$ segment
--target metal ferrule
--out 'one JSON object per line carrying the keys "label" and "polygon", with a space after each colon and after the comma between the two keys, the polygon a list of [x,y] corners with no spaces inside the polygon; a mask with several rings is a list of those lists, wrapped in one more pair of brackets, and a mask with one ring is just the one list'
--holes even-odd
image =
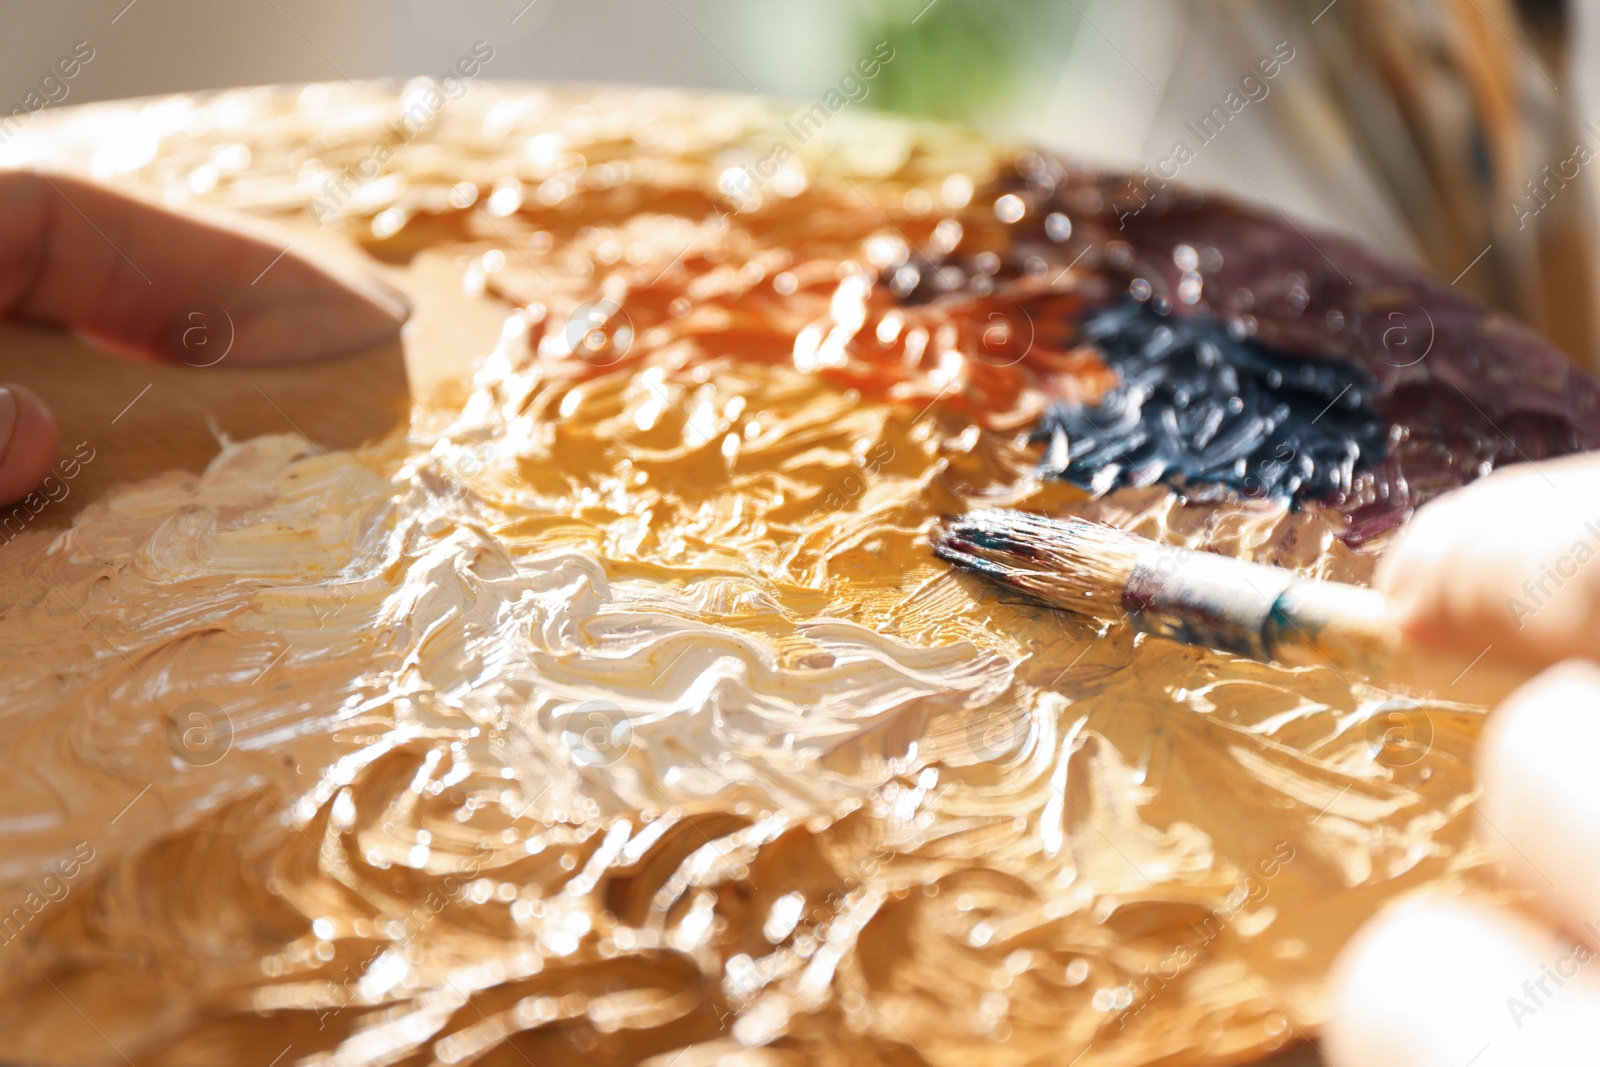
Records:
{"label": "metal ferrule", "polygon": [[1281,595],[1295,582],[1292,572],[1204,552],[1158,547],[1140,553],[1123,591],[1123,604],[1133,625],[1147,633],[1265,661],[1273,658],[1273,639],[1282,627],[1274,622],[1274,609]]}

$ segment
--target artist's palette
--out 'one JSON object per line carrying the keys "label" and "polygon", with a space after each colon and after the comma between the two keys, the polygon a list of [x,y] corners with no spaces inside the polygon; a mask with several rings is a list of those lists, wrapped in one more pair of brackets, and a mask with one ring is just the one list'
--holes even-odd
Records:
{"label": "artist's palette", "polygon": [[[285,434],[229,442],[208,469],[111,488],[62,530],[31,530],[0,558],[7,682],[0,696],[0,906],[19,916],[0,961],[0,1059],[31,1063],[462,1063],[1222,1064],[1243,1061],[1314,1033],[1328,961],[1361,921],[1397,893],[1470,875],[1475,708],[1409,702],[1328,670],[1285,670],[1085,626],[1000,596],[933,559],[925,535],[937,516],[986,505],[1089,514],[1159,536],[1357,581],[1415,504],[1499,464],[1593,445],[1596,391],[1546,346],[1437,283],[1235,207],[1175,193],[1117,227],[1124,182],[953,131],[844,112],[765,175],[787,113],[747,97],[473,87],[437,108],[420,85],[261,90],[72,112],[10,149],[188,198],[278,217],[352,244],[424,305],[409,351],[416,403],[399,429],[354,450],[283,409]],[[505,322],[495,352],[426,320],[438,288]],[[428,125],[366,166],[407,108]],[[482,355],[472,379],[417,370]],[[348,385],[327,403],[361,407]]]}

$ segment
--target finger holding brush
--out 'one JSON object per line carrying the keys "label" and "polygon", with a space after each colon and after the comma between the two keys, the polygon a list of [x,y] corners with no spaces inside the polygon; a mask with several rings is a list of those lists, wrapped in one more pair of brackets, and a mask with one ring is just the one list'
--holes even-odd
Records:
{"label": "finger holding brush", "polygon": [[1374,584],[1394,605],[1400,627],[1417,644],[1475,655],[1487,645],[1499,657],[1534,669],[1572,656],[1600,660],[1600,462],[1590,455],[1509,467],[1422,507],[1378,567]]}
{"label": "finger holding brush", "polygon": [[1376,585],[1390,597],[1402,629],[1418,643],[1459,650],[1488,644],[1531,669],[1547,668],[1492,712],[1478,751],[1480,839],[1489,854],[1532,899],[1524,911],[1472,898],[1426,898],[1405,903],[1369,923],[1346,949],[1335,972],[1325,1051],[1334,1067],[1441,1067],[1471,1062],[1477,1067],[1594,1062],[1600,1030],[1600,809],[1600,590],[1600,457],[1582,456],[1508,469],[1423,507],[1379,568]]}

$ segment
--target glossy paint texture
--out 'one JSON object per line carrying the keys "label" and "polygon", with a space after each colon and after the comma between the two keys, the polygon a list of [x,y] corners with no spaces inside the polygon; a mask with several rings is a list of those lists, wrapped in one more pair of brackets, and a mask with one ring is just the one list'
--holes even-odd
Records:
{"label": "glossy paint texture", "polygon": [[[324,450],[291,434],[231,443],[200,473],[125,486],[83,512],[68,531],[20,536],[0,562],[0,1058],[26,1064],[1239,1063],[1315,1032],[1329,960],[1386,900],[1476,876],[1470,765],[1481,709],[1413,702],[1329,670],[1279,668],[1094,627],[997,596],[933,557],[926,535],[940,515],[1003,506],[1082,514],[1175,542],[1361,581],[1372,551],[1418,501],[1520,454],[1550,455],[1594,440],[1594,388],[1531,336],[1438,284],[1228,204],[1196,197],[1149,206],[1122,230],[1118,179],[950,130],[846,112],[762,174],[787,114],[743,97],[480,86],[436,109],[373,177],[346,181],[427,85],[259,90],[67,113],[14,148],[174,195],[275,216],[321,219],[408,285],[425,264],[505,316],[503,339],[471,379],[417,396],[405,431],[357,450]],[[1314,468],[1289,493],[1231,491],[1232,476],[1184,481],[1049,477],[1051,441],[1034,439],[1053,404],[1095,405],[1155,373],[1095,346],[1095,312],[1167,315],[1242,330],[1311,369],[1293,418],[1317,427]],[[1386,309],[1427,310],[1437,339],[1407,368],[1385,363]],[[1315,419],[1309,403],[1349,382],[1361,402]],[[121,156],[97,157],[108,122]]]}

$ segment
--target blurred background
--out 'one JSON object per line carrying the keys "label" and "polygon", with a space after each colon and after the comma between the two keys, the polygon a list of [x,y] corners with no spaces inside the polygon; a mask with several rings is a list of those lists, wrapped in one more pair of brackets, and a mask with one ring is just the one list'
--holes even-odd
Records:
{"label": "blurred background", "polygon": [[1594,61],[1598,3],[1586,0],[816,0],[794,5],[762,0],[274,0],[85,0],[48,4],[0,0],[0,118],[39,107],[246,84],[441,74],[480,39],[495,49],[485,77],[678,85],[818,100],[882,41],[894,52],[858,105],[961,121],[1158,178],[1225,190],[1315,226],[1352,235],[1396,258],[1419,262],[1538,327],[1581,362],[1600,367],[1600,273],[1593,262],[1594,180],[1588,159],[1600,153],[1600,68]]}

